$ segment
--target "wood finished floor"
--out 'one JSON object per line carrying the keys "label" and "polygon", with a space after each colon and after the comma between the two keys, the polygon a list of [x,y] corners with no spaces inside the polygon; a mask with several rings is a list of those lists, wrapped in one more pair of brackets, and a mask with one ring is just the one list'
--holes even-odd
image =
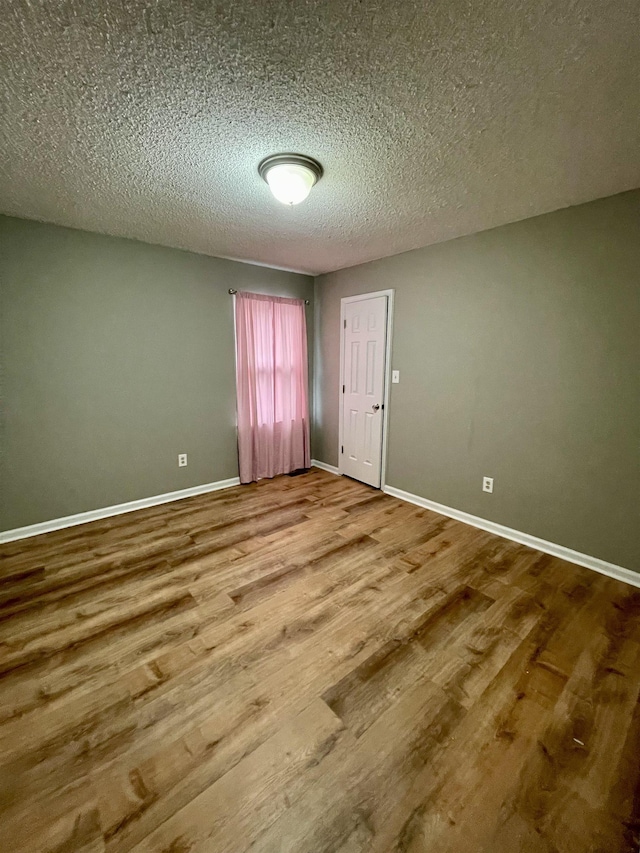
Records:
{"label": "wood finished floor", "polygon": [[390,497],[361,484],[314,469],[308,474],[202,496],[1,546],[0,629],[0,850],[15,853],[236,853],[351,853],[399,851],[406,853],[608,853],[637,850],[640,812],[640,591]]}

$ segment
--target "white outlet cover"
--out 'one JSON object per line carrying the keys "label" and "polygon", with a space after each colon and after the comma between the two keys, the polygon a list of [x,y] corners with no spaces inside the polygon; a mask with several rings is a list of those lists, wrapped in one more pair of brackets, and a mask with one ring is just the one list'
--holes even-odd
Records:
{"label": "white outlet cover", "polygon": [[179,454],[178,457],[178,463],[179,467],[186,467],[188,463],[187,460],[187,454],[185,453],[183,454]]}
{"label": "white outlet cover", "polygon": [[392,383],[396,384],[400,382],[399,374],[399,370],[393,370],[392,373]]}
{"label": "white outlet cover", "polygon": [[483,477],[482,489],[486,492],[491,493],[493,492],[493,482],[494,484],[493,478],[489,477]]}

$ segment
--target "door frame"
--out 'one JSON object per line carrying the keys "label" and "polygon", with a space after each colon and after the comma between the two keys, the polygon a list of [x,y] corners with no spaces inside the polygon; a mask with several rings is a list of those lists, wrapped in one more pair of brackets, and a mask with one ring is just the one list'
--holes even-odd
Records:
{"label": "door frame", "polygon": [[394,306],[394,289],[389,289],[359,294],[341,299],[340,319],[340,381],[338,390],[339,394],[339,418],[338,469],[339,475],[343,474],[342,454],[341,449],[343,445],[343,425],[344,395],[341,388],[345,384],[344,369],[344,344],[345,310],[346,304],[382,296],[388,297],[387,308],[385,361],[383,413],[382,427],[381,474],[380,491],[386,484],[386,474],[388,447],[388,432],[390,401],[391,367],[392,339]]}

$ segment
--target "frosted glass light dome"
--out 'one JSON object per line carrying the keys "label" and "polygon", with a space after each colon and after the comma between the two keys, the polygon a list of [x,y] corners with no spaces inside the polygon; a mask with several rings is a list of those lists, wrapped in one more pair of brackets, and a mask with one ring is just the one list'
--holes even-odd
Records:
{"label": "frosted glass light dome", "polygon": [[269,157],[262,161],[258,168],[260,174],[269,186],[274,197],[282,203],[291,206],[301,203],[307,198],[312,188],[322,175],[322,168],[318,162],[302,155],[290,154],[282,154]]}

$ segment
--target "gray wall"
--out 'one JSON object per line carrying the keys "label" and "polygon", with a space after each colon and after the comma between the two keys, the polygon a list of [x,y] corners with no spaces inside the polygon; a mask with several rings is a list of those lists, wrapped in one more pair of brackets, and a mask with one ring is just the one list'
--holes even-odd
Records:
{"label": "gray wall", "polygon": [[[218,480],[237,476],[235,421],[233,302],[228,287],[313,299],[313,281],[310,277],[17,219],[0,217],[0,276],[4,413],[0,529],[7,529]],[[177,468],[177,453],[188,452],[188,468]],[[312,305],[308,310],[308,328],[313,331]]]}
{"label": "gray wall", "polygon": [[[316,278],[316,402],[315,457],[330,464],[338,465],[339,318],[341,297],[395,287],[394,369],[400,369],[401,384],[392,386],[387,484],[626,567],[640,570],[640,191],[634,191]],[[495,477],[494,495],[481,492],[482,475]]]}

